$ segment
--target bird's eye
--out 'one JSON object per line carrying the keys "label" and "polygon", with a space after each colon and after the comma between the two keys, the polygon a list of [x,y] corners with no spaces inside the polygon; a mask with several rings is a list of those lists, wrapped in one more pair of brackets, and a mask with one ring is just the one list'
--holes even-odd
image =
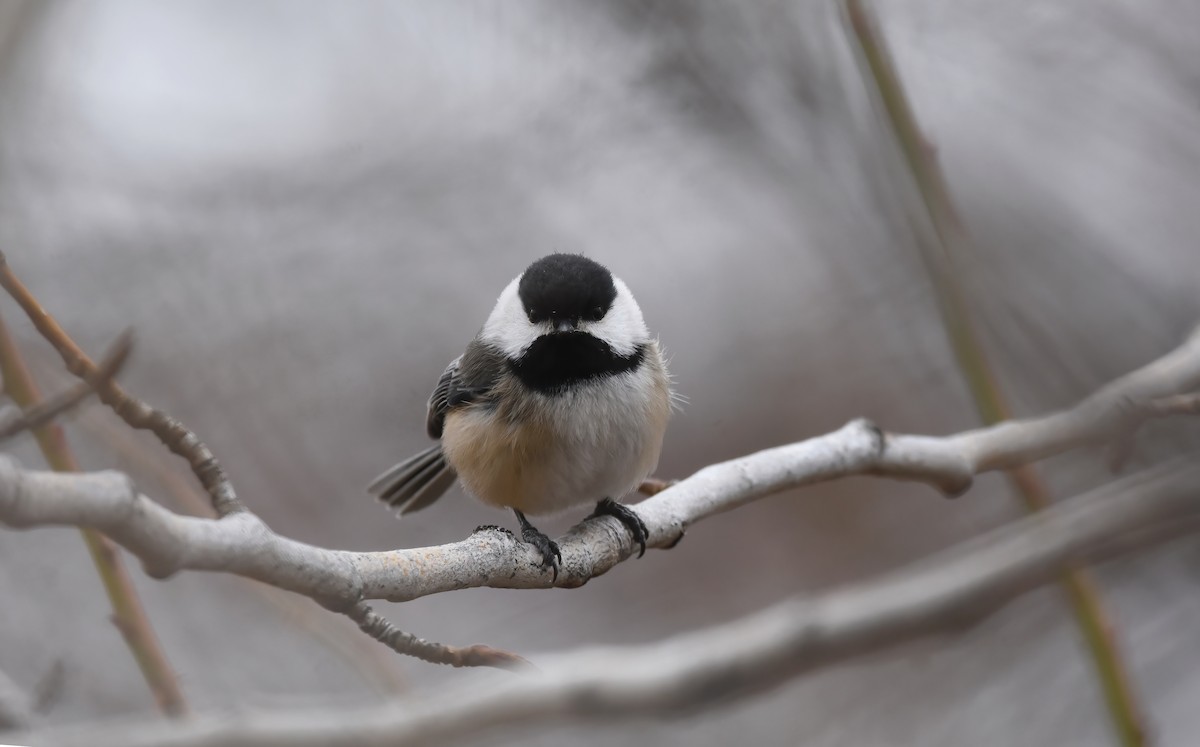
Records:
{"label": "bird's eye", "polygon": [[591,321],[597,321],[601,320],[604,316],[604,311],[603,307],[597,306],[591,309],[588,315],[588,319]]}

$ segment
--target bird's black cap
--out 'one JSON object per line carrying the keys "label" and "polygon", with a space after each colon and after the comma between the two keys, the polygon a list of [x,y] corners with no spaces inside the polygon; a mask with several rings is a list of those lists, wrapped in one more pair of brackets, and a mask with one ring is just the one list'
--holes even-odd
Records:
{"label": "bird's black cap", "polygon": [[580,255],[558,253],[546,256],[532,263],[522,275],[518,288],[518,294],[530,321],[537,323],[549,320],[577,320],[598,321],[608,312],[616,296],[616,290],[611,273],[599,263]]}

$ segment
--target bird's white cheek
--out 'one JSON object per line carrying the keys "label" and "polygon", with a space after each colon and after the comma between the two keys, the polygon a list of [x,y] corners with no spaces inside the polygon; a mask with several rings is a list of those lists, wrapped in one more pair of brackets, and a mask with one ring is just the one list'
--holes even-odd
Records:
{"label": "bird's white cheek", "polygon": [[645,342],[648,337],[648,333],[643,322],[638,318],[630,319],[626,314],[611,314],[602,320],[581,325],[581,329],[608,344],[618,355],[627,356],[633,353],[639,345]]}

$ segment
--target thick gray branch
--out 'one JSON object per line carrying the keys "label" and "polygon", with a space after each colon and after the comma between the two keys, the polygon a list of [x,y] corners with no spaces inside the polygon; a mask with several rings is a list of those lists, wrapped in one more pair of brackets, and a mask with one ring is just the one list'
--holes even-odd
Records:
{"label": "thick gray branch", "polygon": [[1088,560],[1113,537],[1196,509],[1200,495],[1200,464],[1176,461],[1061,503],[1053,508],[876,579],[812,598],[797,598],[735,622],[684,635],[654,645],[586,651],[540,662],[543,672],[507,685],[382,704],[358,709],[320,709],[195,719],[184,722],[64,729],[30,735],[30,743],[73,745],[169,745],[179,747],[306,745],[433,744],[503,725],[529,727],[567,718],[606,719],[614,715],[669,714],[750,694],[816,667],[943,630],[951,630],[991,612],[1030,587],[1052,581],[1066,562]]}
{"label": "thick gray branch", "polygon": [[[21,470],[13,461],[0,459],[0,522],[20,528],[57,524],[97,528],[138,556],[151,576],[165,577],[184,569],[231,572],[312,597],[333,610],[347,611],[365,598],[404,601],[431,594],[469,587],[542,588],[554,585],[534,550],[504,533],[484,530],[460,542],[435,547],[364,553],[321,549],[277,535],[249,511],[214,519],[178,516],[141,494],[120,473],[62,474]],[[1114,438],[1136,427],[1141,420],[1164,413],[1156,404],[1163,398],[1200,389],[1200,331],[1169,355],[1112,383],[1071,410],[944,437],[885,434],[866,421],[854,421],[835,432],[708,467],[637,505],[649,531],[648,547],[670,547],[689,524],[778,491],[852,475],[868,474],[927,482],[952,495],[968,489],[974,474],[1039,459],[1088,443]],[[615,519],[603,517],[584,521],[559,540],[564,562],[556,586],[578,587],[631,555],[628,534]]]}

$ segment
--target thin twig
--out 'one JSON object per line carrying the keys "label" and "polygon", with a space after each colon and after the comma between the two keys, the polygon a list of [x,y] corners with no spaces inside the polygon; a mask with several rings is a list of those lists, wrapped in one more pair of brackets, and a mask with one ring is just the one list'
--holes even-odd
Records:
{"label": "thin twig", "polygon": [[132,346],[132,335],[126,330],[110,347],[103,356],[95,376],[77,384],[23,411],[16,417],[0,426],[0,442],[25,431],[39,428],[69,411],[78,405],[106,382],[114,378],[127,360]]}
{"label": "thin twig", "polygon": [[[964,375],[980,417],[988,425],[1012,419],[1011,411],[975,327],[971,306],[958,278],[954,260],[964,255],[969,236],[955,208],[946,180],[914,115],[883,38],[875,27],[874,19],[860,0],[846,0],[845,5],[853,35],[861,48],[866,67],[926,209],[934,234],[932,242],[918,240],[923,261],[933,284],[942,321],[960,370]],[[1145,718],[1114,634],[1114,626],[1103,607],[1097,584],[1083,568],[1066,569],[1062,583],[1094,661],[1105,698],[1119,741],[1127,747],[1138,747],[1146,743]],[[1049,492],[1032,466],[1020,465],[1008,473],[1009,481],[1030,511],[1042,511],[1051,504]]]}
{"label": "thin twig", "polygon": [[539,674],[471,689],[461,687],[357,708],[333,707],[201,717],[178,725],[147,723],[64,727],[21,735],[29,744],[90,747],[212,747],[235,744],[245,747],[343,747],[363,745],[440,745],[498,728],[528,730],[563,721],[622,722],[633,716],[671,717],[719,705],[759,692],[809,671],[933,634],[959,631],[1028,590],[1058,577],[1064,564],[1092,559],[1114,537],[1196,508],[1200,469],[1194,460],[1178,460],[1062,502],[1052,508],[885,575],[811,597],[794,598],[744,618],[649,645],[585,650],[542,660]]}
{"label": "thin twig", "polygon": [[398,629],[363,602],[359,602],[344,613],[353,620],[364,633],[402,654],[415,656],[429,662],[457,667],[487,667],[523,671],[533,668],[529,661],[516,654],[482,644],[460,647],[430,642]]}
{"label": "thin twig", "polygon": [[[1179,415],[1200,414],[1200,392],[1170,396],[1153,402],[1143,411],[1146,418],[1159,418]],[[1109,451],[1108,461],[1110,470],[1115,474],[1121,472],[1134,451],[1136,430],[1131,430],[1114,441]]]}
{"label": "thin twig", "polygon": [[[117,626],[136,661],[160,708],[170,716],[186,715],[187,705],[173,670],[162,649],[116,547],[111,540],[93,529],[84,528],[82,534],[110,601],[113,618],[122,622]],[[40,400],[40,393],[2,318],[0,318],[0,369],[7,395],[25,410],[36,407]],[[51,468],[63,472],[78,472],[80,468],[61,428],[52,422],[32,429],[44,457]],[[103,379],[92,378],[98,385]]]}
{"label": "thin twig", "polygon": [[0,251],[0,284],[24,310],[38,331],[58,352],[71,373],[84,380],[98,380],[98,397],[133,428],[149,430],[171,451],[187,460],[193,471],[211,497],[214,510],[220,517],[244,510],[225,472],[211,451],[195,434],[174,418],[125,392],[119,384],[110,380],[102,381],[97,379],[99,368],[46,311],[13,271],[4,253]]}

